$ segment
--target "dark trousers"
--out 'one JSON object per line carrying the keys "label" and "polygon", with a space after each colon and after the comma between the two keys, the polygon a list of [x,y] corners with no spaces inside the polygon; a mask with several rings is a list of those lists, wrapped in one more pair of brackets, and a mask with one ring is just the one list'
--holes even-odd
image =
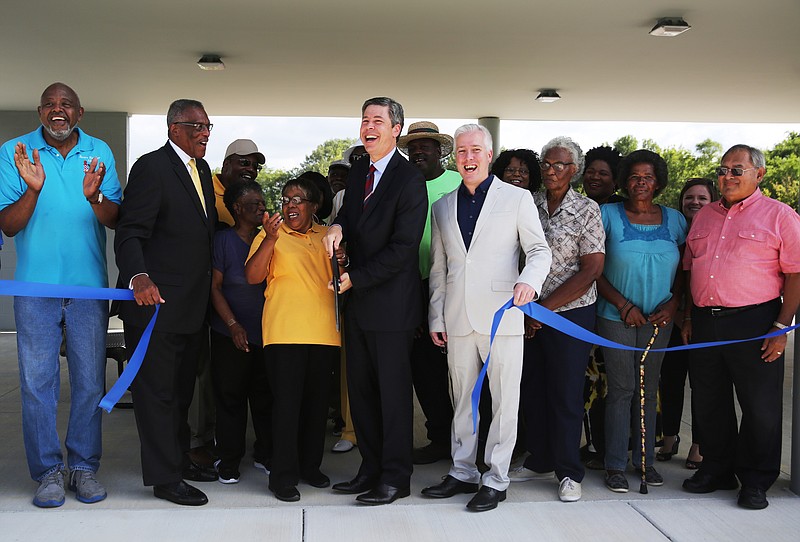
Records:
{"label": "dark trousers", "polygon": [[432,342],[431,337],[427,334],[413,340],[411,358],[411,365],[414,389],[421,408],[426,419],[427,439],[434,443],[450,447],[450,433],[453,416],[453,411],[446,354]]}
{"label": "dark trousers", "polygon": [[[689,368],[689,351],[680,351],[666,352],[662,364],[660,382],[659,386],[663,435],[670,436],[679,435],[684,401],[684,394],[686,379]],[[694,398],[690,396],[692,416],[692,442],[700,444],[701,440],[699,426],[694,406]],[[668,346],[670,347],[682,345],[681,330],[676,324],[672,329]]]}
{"label": "dark trousers", "polygon": [[[426,419],[427,437],[431,442],[449,447],[451,427],[453,416],[453,407],[450,393],[449,372],[447,361],[447,355],[437,346],[433,344],[425,324],[422,334],[414,339],[411,354],[411,364],[413,383],[416,395]],[[428,293],[428,281],[423,281],[423,292]]]}
{"label": "dark trousers", "polygon": [[272,395],[267,374],[262,346],[249,344],[250,352],[245,352],[235,347],[232,338],[212,330],[211,335],[211,371],[215,397],[217,425],[216,432],[216,452],[225,467],[237,469],[246,450],[246,435],[249,405],[255,437],[255,459],[263,464],[268,465],[272,452],[272,434],[271,427]]}
{"label": "dark trousers", "polygon": [[[185,458],[184,454],[189,450],[190,432],[187,417],[194,390],[198,354],[205,336],[201,331],[191,334],[174,334],[154,331],[141,367],[131,386],[135,416],[141,445],[141,460],[144,485],[160,485],[181,481]],[[126,347],[132,352],[138,344],[145,329],[125,324],[124,329]]]}
{"label": "dark trousers", "polygon": [[339,347],[334,346],[299,344],[275,344],[264,347],[264,357],[273,393],[272,432],[274,436],[269,486],[273,489],[297,485],[300,478],[310,477],[319,471],[324,451],[328,398],[332,368],[339,360]]}
{"label": "dark trousers", "polygon": [[[577,482],[583,481],[584,467],[580,458],[580,447],[584,409],[583,392],[586,366],[591,345],[573,338],[548,326],[542,326],[532,339],[527,340],[524,350],[521,397],[526,426],[526,447],[531,454],[525,461],[525,467],[538,472],[547,472],[555,470],[558,479],[569,477]],[[595,305],[562,311],[559,315],[586,329],[593,329],[595,322]]]}
{"label": "dark trousers", "polygon": [[377,483],[384,483],[394,487],[405,488],[409,487],[412,470],[413,422],[413,398],[410,356],[414,331],[369,331],[361,329],[351,310],[346,317],[347,378],[352,417],[362,459],[359,474]]}
{"label": "dark trousers", "polygon": [[[701,452],[703,456],[701,472],[716,476],[736,473],[743,486],[768,490],[779,475],[781,457],[784,356],[769,364],[760,359],[762,340],[690,351],[690,368],[697,414],[702,430]],[[712,316],[696,309],[692,313],[693,332],[692,337],[694,342],[732,340],[762,335],[769,330],[781,307],[780,299],[776,299],[745,311],[726,316]],[[734,404],[734,387],[742,413],[741,422],[737,432],[737,419]]]}

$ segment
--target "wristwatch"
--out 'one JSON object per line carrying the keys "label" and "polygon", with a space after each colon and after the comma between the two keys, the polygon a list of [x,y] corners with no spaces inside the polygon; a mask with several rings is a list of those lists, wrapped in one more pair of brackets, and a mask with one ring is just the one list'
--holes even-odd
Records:
{"label": "wristwatch", "polygon": [[87,199],[92,205],[98,205],[102,203],[104,199],[104,194],[100,191],[98,191],[98,197],[96,201],[92,201]]}

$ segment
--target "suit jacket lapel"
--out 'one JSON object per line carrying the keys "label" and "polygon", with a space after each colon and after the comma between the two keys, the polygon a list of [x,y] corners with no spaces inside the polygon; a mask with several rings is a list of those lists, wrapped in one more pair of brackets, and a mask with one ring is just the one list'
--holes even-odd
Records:
{"label": "suit jacket lapel", "polygon": [[[381,176],[377,187],[369,198],[366,205],[363,209],[359,222],[360,225],[373,211],[378,205],[380,200],[386,192],[391,182],[394,178],[394,171],[398,165],[398,161],[403,159],[395,148],[392,157],[388,163],[385,170]],[[364,187],[362,186],[361,192],[362,196],[361,199],[363,202],[363,195]],[[366,181],[366,173],[365,178]]]}
{"label": "suit jacket lapel", "polygon": [[461,232],[457,217],[458,207],[459,187],[450,194],[443,197],[451,199],[447,203],[447,216],[444,218],[450,223],[450,230],[457,239],[457,244],[466,256],[467,251]]}
{"label": "suit jacket lapel", "polygon": [[[197,211],[202,219],[207,222],[207,217],[203,209],[193,182],[185,164],[182,163],[180,157],[177,155],[168,142],[165,147],[173,165],[174,170],[183,187],[187,192]],[[204,185],[203,180],[204,175],[200,173],[201,165],[205,161],[196,161],[206,202],[208,209],[208,197],[209,191],[213,194],[213,187]]]}

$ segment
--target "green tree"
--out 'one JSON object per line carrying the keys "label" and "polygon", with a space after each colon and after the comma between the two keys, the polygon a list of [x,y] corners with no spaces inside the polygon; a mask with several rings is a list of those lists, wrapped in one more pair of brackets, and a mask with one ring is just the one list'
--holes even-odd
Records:
{"label": "green tree", "polygon": [[[634,136],[630,135],[626,135],[621,137],[614,141],[613,145],[610,145],[624,156],[640,147],[638,147],[638,140]],[[609,146],[606,142],[603,146]]]}
{"label": "green tree", "polygon": [[783,202],[797,209],[800,205],[798,198],[800,183],[800,133],[790,132],[787,138],[765,153],[766,165],[766,172],[761,184],[762,191],[767,195]]}
{"label": "green tree", "polygon": [[330,163],[342,158],[342,153],[355,143],[355,139],[329,139],[317,146],[305,159],[297,168],[298,174],[307,171],[315,171],[327,176],[328,170]]}

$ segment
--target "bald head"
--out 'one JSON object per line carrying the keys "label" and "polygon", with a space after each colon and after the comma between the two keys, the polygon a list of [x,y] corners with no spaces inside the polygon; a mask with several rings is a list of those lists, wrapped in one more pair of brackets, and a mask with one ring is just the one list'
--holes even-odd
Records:
{"label": "bald head", "polygon": [[69,97],[77,107],[80,107],[80,100],[76,92],[72,88],[65,84],[60,82],[55,82],[48,86],[43,92],[40,101],[40,105],[43,104],[46,97],[54,94],[60,92]]}

